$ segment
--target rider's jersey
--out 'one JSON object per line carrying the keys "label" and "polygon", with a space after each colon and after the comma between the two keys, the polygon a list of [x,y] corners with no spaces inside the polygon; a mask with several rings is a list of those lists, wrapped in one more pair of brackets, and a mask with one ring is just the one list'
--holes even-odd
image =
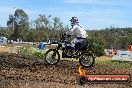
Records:
{"label": "rider's jersey", "polygon": [[73,26],[71,30],[72,34],[76,37],[86,38],[88,36],[86,32],[82,26],[78,24],[77,24]]}

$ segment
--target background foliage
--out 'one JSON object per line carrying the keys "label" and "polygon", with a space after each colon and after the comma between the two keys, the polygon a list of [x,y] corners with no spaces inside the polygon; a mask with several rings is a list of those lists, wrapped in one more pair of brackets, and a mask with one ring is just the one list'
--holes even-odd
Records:
{"label": "background foliage", "polygon": [[[0,36],[4,36],[8,38],[13,40],[22,39],[23,41],[36,42],[43,42],[49,39],[53,39],[58,40],[60,36],[60,34],[64,33],[65,31],[69,30],[69,27],[66,25],[64,25],[60,18],[56,17],[54,17],[51,15],[39,14],[37,19],[33,21],[29,22],[29,19],[27,14],[21,9],[17,9],[13,15],[9,15],[9,18],[7,22],[7,27],[0,27]],[[90,44],[94,45],[96,51],[102,50],[105,48],[109,49],[112,48],[125,50],[129,47],[128,46],[132,41],[132,28],[127,28],[129,27],[123,28],[113,27],[111,26],[108,28],[97,30],[87,30],[88,37],[87,39],[89,43]],[[14,30],[13,27],[13,23],[14,25]],[[100,53],[102,52],[97,52]]]}

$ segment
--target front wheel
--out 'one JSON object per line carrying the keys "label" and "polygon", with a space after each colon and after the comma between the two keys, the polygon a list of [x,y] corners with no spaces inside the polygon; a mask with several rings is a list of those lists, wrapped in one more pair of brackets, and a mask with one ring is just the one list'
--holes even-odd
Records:
{"label": "front wheel", "polygon": [[50,49],[46,52],[45,59],[45,63],[47,64],[54,65],[58,63],[60,59],[60,55],[58,51],[55,49]]}
{"label": "front wheel", "polygon": [[86,68],[90,68],[94,65],[95,61],[95,58],[93,53],[85,52],[84,51],[80,57],[79,56],[79,61],[80,65]]}

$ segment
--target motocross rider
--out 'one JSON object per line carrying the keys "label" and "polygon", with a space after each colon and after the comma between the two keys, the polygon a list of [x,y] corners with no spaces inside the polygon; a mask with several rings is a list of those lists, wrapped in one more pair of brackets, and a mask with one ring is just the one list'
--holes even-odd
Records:
{"label": "motocross rider", "polygon": [[70,21],[71,21],[71,25],[72,27],[70,31],[70,34],[73,35],[74,39],[71,41],[72,45],[73,47],[74,45],[76,49],[81,47],[86,41],[86,37],[88,36],[84,28],[79,24],[78,19],[78,18],[74,16],[75,17],[72,17]]}

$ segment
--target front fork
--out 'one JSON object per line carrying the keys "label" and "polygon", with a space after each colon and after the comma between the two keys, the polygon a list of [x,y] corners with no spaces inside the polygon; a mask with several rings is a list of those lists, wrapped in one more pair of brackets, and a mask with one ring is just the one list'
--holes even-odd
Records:
{"label": "front fork", "polygon": [[56,54],[60,48],[61,46],[61,44],[59,44],[56,48],[54,53],[53,53],[52,57],[55,57],[56,55]]}
{"label": "front fork", "polygon": [[77,59],[78,59],[82,56],[82,52],[77,51],[75,52],[76,58]]}

